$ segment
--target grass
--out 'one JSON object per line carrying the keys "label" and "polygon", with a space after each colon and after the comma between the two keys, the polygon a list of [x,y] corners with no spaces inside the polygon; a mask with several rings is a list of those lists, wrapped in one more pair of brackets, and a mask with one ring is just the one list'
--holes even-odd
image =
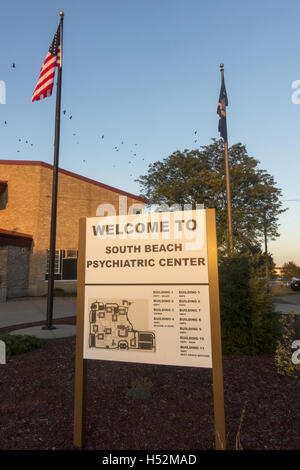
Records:
{"label": "grass", "polygon": [[300,291],[294,291],[289,287],[283,286],[285,287],[272,286],[271,289],[271,295],[275,297],[280,296],[299,295],[300,295]]}
{"label": "grass", "polygon": [[244,418],[246,406],[246,403],[244,407],[243,407],[239,423],[238,432],[237,430],[236,438],[235,449],[238,450],[243,450],[240,437],[241,437],[241,431],[242,423]]}
{"label": "grass", "polygon": [[151,392],[152,384],[151,380],[146,377],[141,377],[143,378],[138,378],[132,381],[131,386],[127,392],[127,396],[135,400],[149,400],[151,397]]}
{"label": "grass", "polygon": [[[77,292],[68,292],[63,289],[59,288],[54,288],[54,297],[77,297]],[[48,295],[47,293],[42,296],[43,297],[47,297]]]}

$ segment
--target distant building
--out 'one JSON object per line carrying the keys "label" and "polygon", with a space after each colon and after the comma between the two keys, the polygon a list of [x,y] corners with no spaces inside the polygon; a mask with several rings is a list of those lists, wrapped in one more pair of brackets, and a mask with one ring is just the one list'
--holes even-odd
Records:
{"label": "distant building", "polygon": [[[0,160],[0,286],[5,286],[8,297],[31,295],[42,295],[47,292],[48,264],[48,252],[50,241],[50,232],[53,166],[44,162]],[[55,287],[59,287],[67,291],[76,291],[78,234],[78,218],[96,216],[97,207],[101,204],[111,204],[119,214],[119,196],[126,196],[128,207],[134,204],[145,205],[145,199],[99,182],[59,168],[55,271]]]}
{"label": "distant building", "polygon": [[277,276],[281,276],[285,275],[283,273],[283,267],[278,267],[276,266],[273,270],[274,274],[277,278]]}

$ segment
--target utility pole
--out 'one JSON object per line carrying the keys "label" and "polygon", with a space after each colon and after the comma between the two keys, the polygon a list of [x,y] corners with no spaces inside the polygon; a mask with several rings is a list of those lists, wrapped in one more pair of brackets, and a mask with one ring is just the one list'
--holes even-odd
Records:
{"label": "utility pole", "polygon": [[264,233],[265,251],[265,261],[266,277],[267,283],[269,280],[269,263],[268,256],[267,237],[267,226],[266,215],[267,207],[265,207],[263,211],[263,215]]}

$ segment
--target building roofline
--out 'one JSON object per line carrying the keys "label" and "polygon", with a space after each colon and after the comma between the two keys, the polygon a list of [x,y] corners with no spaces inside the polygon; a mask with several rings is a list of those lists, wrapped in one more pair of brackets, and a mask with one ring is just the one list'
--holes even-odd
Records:
{"label": "building roofline", "polygon": [[28,234],[26,234],[19,232],[11,231],[3,229],[0,228],[0,246],[5,246],[10,245],[22,247],[26,247],[30,248],[32,244],[33,240],[33,236]]}
{"label": "building roofline", "polygon": [[12,231],[0,228],[0,236],[2,235],[6,236],[10,236],[16,238],[20,238],[33,239],[33,235],[25,234],[20,232]]}
{"label": "building roofline", "polygon": [[[83,176],[65,169],[59,168],[59,172],[68,176],[70,176],[91,184],[95,185],[131,198],[144,203],[147,203],[147,199],[140,196],[135,195],[119,189],[105,184],[89,178]],[[40,161],[13,160],[0,160],[0,164],[15,165],[22,165],[41,166],[53,170],[53,165]]]}

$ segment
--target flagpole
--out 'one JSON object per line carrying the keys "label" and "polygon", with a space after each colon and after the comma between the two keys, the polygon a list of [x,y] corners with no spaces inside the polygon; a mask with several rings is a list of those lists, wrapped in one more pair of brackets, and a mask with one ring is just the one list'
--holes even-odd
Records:
{"label": "flagpole", "polygon": [[59,160],[60,123],[61,105],[61,92],[62,70],[62,55],[63,33],[63,23],[64,13],[60,10],[60,51],[61,57],[58,68],[56,102],[55,125],[54,154],[53,174],[52,193],[51,224],[50,235],[49,269],[48,267],[48,285],[47,308],[47,313],[46,324],[42,329],[55,329],[53,322],[53,304],[54,286],[55,264],[56,229],[57,209],[58,176]]}
{"label": "flagpole", "polygon": [[[228,220],[228,228],[229,250],[229,254],[231,255],[233,250],[232,231],[231,203],[230,182],[229,161],[228,152],[228,148],[227,125],[227,120],[226,123],[226,141],[224,138],[225,156],[225,165],[226,187],[227,208]],[[224,64],[220,64],[221,78],[221,83],[224,79]],[[226,109],[225,107],[224,105],[224,109]]]}

